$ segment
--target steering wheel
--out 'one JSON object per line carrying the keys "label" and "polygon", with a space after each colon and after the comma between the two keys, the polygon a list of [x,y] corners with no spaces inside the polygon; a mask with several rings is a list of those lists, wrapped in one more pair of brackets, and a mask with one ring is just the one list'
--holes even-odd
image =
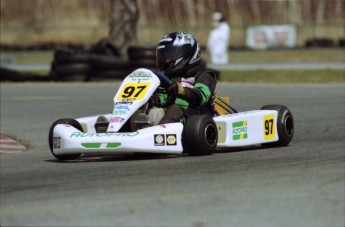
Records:
{"label": "steering wheel", "polygon": [[[160,79],[161,85],[164,88],[168,88],[173,82],[172,80],[162,73],[156,70],[150,70]],[[168,96],[167,102],[165,106],[167,107],[171,105],[175,102],[176,98],[175,96]]]}
{"label": "steering wheel", "polygon": [[161,84],[163,88],[167,88],[168,87],[173,83],[172,80],[162,73],[157,70],[151,70],[160,80]]}

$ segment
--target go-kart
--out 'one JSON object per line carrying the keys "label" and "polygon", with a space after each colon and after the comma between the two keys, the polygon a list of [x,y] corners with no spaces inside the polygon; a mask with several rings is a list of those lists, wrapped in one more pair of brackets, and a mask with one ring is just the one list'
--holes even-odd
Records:
{"label": "go-kart", "polygon": [[239,112],[228,104],[228,97],[213,97],[213,116],[207,115],[193,115],[186,119],[185,124],[180,122],[164,124],[159,124],[159,120],[164,116],[164,109],[150,105],[150,99],[158,90],[162,90],[171,83],[170,79],[157,71],[140,68],[130,73],[123,81],[114,98],[114,107],[112,113],[73,119],[68,118],[55,121],[52,125],[49,132],[49,146],[52,153],[58,160],[74,160],[85,154],[98,155],[124,153],[145,153],[178,154],[187,153],[191,155],[205,155],[212,154],[217,148],[250,146],[259,144],[269,147],[289,145],[294,133],[294,123],[292,114],[287,107],[280,105],[267,105],[258,110]]}

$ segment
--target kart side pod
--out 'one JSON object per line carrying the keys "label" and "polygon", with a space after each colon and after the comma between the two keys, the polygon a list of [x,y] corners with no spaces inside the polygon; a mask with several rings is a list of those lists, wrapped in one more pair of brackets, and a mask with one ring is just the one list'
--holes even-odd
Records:
{"label": "kart side pod", "polygon": [[294,132],[294,124],[292,115],[287,107],[280,105],[267,105],[258,110],[237,113],[215,117],[214,119],[217,125],[218,133],[218,147],[237,147],[255,145],[260,144],[265,147],[286,146],[289,144],[292,139]]}

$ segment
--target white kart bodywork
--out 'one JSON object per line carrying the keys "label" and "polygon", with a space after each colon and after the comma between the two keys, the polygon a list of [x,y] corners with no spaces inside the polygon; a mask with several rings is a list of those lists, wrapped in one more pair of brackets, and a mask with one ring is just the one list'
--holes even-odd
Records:
{"label": "white kart bodywork", "polygon": [[[74,154],[78,153],[83,154],[110,154],[132,152],[138,153],[142,152],[149,153],[180,154],[183,152],[182,139],[183,127],[183,123],[173,123],[161,125],[157,125],[132,132],[118,132],[121,128],[130,117],[141,107],[145,104],[160,85],[160,80],[152,71],[145,69],[138,69],[126,77],[114,98],[114,108],[112,113],[101,115],[108,119],[109,123],[106,133],[96,133],[95,126],[96,120],[98,116],[85,117],[76,119],[82,126],[84,133],[67,124],[57,124],[53,130],[53,141],[52,152],[57,155]],[[235,147],[253,145],[278,141],[277,124],[277,111],[273,110],[256,110],[219,116],[213,118],[216,123],[218,131],[218,142],[217,147]]]}
{"label": "white kart bodywork", "polygon": [[[54,132],[54,137],[61,138],[59,148],[54,147],[54,153],[59,155],[63,154],[80,153],[88,154],[103,153],[107,154],[118,153],[123,153],[127,152],[132,153],[136,152],[155,153],[180,154],[183,150],[181,142],[181,138],[183,127],[182,123],[172,123],[170,124],[154,126],[149,128],[141,129],[134,132],[116,133],[101,133],[91,132],[83,133],[71,126],[61,124],[56,126]],[[79,119],[81,123],[86,119]]]}
{"label": "white kart bodywork", "polygon": [[[217,124],[218,132],[218,142],[217,147],[236,147],[253,145],[273,142],[278,141],[278,136],[276,127],[277,115],[277,111],[271,110],[253,110],[255,111],[250,111],[219,116],[213,118]],[[272,125],[268,126],[273,130],[266,134],[268,129],[265,129],[265,122],[270,119]]]}

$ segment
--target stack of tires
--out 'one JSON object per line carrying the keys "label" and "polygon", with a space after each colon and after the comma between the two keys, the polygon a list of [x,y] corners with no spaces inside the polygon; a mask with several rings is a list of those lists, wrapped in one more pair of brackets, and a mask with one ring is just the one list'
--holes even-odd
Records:
{"label": "stack of tires", "polygon": [[84,50],[67,48],[54,50],[54,59],[51,66],[50,77],[56,81],[88,81],[93,80],[116,79],[122,79],[131,71],[129,61],[121,56],[120,52],[109,40],[103,39],[93,46],[88,50]]}
{"label": "stack of tires", "polygon": [[335,45],[332,39],[328,38],[312,38],[314,39],[309,39],[307,40],[305,45],[307,49],[308,48],[318,47],[327,48],[334,47]]}
{"label": "stack of tires", "polygon": [[152,46],[153,47],[139,46],[132,46],[127,49],[128,58],[130,63],[130,65],[132,70],[139,69],[137,68],[157,69],[156,64],[156,48]]}
{"label": "stack of tires", "polygon": [[116,57],[102,56],[92,55],[91,58],[90,64],[92,67],[91,71],[89,72],[88,77],[85,81],[94,81],[112,79],[122,79],[126,77],[131,71],[130,67],[130,63],[125,59],[120,57]]}
{"label": "stack of tires", "polygon": [[[56,81],[97,81],[111,79],[123,79],[131,72],[139,68],[157,69],[156,62],[156,48],[153,46],[132,46],[127,49],[128,59],[121,56],[120,52],[108,39],[103,39],[87,50],[79,48],[67,48],[54,50],[54,59],[51,66],[50,79]],[[219,72],[212,69],[207,69],[215,71],[217,78],[219,77]]]}
{"label": "stack of tires", "polygon": [[87,53],[77,51],[70,49],[58,49],[60,50],[55,50],[54,55],[54,59],[51,66],[50,76],[52,80],[59,81],[83,81],[87,80],[90,70],[91,72],[91,67],[89,63],[90,59],[90,55]]}

